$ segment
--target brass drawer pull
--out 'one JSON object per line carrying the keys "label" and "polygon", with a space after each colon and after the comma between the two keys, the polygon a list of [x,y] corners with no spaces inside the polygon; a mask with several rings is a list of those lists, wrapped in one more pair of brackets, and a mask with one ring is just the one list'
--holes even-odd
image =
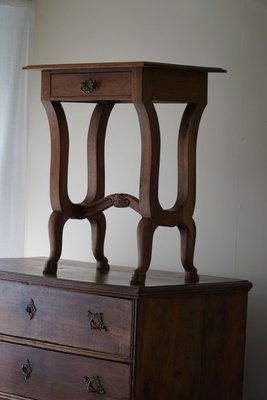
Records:
{"label": "brass drawer pull", "polygon": [[32,320],[37,310],[37,309],[34,303],[33,299],[31,299],[27,305],[25,311],[26,309],[26,311],[29,315],[31,320]]}
{"label": "brass drawer pull", "polygon": [[88,311],[88,316],[91,329],[102,330],[108,331],[104,323],[104,320],[103,313],[93,313],[90,311]]}
{"label": "brass drawer pull", "polygon": [[82,81],[80,84],[81,91],[86,94],[90,94],[93,93],[97,86],[97,81],[92,79],[87,79],[89,80]]}
{"label": "brass drawer pull", "polygon": [[101,386],[100,377],[98,376],[94,376],[90,377],[84,376],[85,384],[86,382],[88,392],[95,392],[100,394],[104,394],[106,393],[102,385]]}
{"label": "brass drawer pull", "polygon": [[23,364],[21,368],[22,371],[25,377],[25,380],[28,380],[29,379],[32,372],[32,368],[29,361],[30,360],[26,360]]}

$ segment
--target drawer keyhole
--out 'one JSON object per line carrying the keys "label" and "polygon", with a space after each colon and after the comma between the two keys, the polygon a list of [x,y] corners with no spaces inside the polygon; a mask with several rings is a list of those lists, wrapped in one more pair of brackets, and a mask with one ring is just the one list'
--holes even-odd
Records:
{"label": "drawer keyhole", "polygon": [[32,372],[32,368],[29,361],[30,360],[26,360],[23,364],[21,368],[22,371],[25,377],[25,380],[28,380],[29,379]]}
{"label": "drawer keyhole", "polygon": [[37,310],[37,309],[34,303],[33,299],[31,299],[27,305],[26,307],[26,311],[28,314],[31,320],[32,320]]}
{"label": "drawer keyhole", "polygon": [[104,323],[104,318],[103,313],[93,313],[90,311],[88,311],[88,316],[91,329],[102,330],[107,331],[107,329]]}
{"label": "drawer keyhole", "polygon": [[100,377],[98,376],[94,376],[90,377],[84,376],[85,384],[86,382],[88,392],[95,392],[100,394],[104,394],[105,392],[105,391],[102,385],[101,386]]}

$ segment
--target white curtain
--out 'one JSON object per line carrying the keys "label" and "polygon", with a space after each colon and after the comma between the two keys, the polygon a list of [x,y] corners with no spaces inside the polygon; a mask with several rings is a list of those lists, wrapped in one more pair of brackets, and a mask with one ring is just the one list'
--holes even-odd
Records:
{"label": "white curtain", "polygon": [[29,63],[30,45],[33,20],[33,0],[0,0],[0,257],[23,256],[24,248],[24,221],[26,184],[25,179],[26,174],[27,126],[27,73],[21,70],[23,66]]}

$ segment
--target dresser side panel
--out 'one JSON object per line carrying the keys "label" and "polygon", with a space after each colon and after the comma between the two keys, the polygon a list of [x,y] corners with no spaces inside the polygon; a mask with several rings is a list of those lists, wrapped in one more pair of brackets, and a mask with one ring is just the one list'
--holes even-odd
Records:
{"label": "dresser side panel", "polygon": [[160,400],[165,399],[172,400],[176,399],[183,400],[198,400],[200,382],[202,327],[204,300],[203,296],[194,295],[190,297],[184,296],[156,297],[146,298],[139,300],[137,316],[135,363],[135,375],[134,400]]}
{"label": "dresser side panel", "polygon": [[235,293],[231,294],[206,295],[203,332],[202,353],[201,392],[199,400],[241,400],[243,388],[243,375],[245,344],[247,301],[247,293]]}

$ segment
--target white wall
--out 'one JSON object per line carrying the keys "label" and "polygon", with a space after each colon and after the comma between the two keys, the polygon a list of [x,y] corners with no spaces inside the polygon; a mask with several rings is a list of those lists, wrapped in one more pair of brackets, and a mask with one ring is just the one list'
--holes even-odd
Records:
{"label": "white wall", "polygon": [[[266,76],[267,4],[266,0],[97,0],[37,0],[33,63],[57,63],[142,60],[222,67],[228,69],[228,74],[211,74],[209,78],[209,103],[204,113],[200,126],[198,146],[197,201],[195,216],[198,232],[195,256],[195,261],[200,273],[250,279],[255,284],[249,298],[245,393],[245,400],[262,400],[267,398],[266,378],[267,362],[267,321],[265,305],[267,301],[265,264],[267,257],[266,235],[267,217],[267,188],[265,173],[267,166],[267,115],[266,111],[267,97]],[[49,158],[50,150],[47,118],[40,102],[40,74],[34,72],[31,79],[31,98],[29,124],[29,156],[25,256],[48,255],[47,221],[50,213],[49,194]],[[106,193],[123,192],[138,194],[140,146],[139,129],[136,116],[130,105],[117,106],[112,115],[108,129],[106,153],[107,178]],[[106,241],[106,252],[111,264],[136,265],[136,248],[135,233],[138,216],[129,210],[112,210],[106,212],[108,227]],[[67,106],[70,118],[71,150],[69,189],[73,202],[82,200],[86,190],[86,170],[85,149],[89,106]],[[160,185],[160,198],[164,206],[170,205],[175,197],[176,168],[175,153],[177,129],[180,107],[160,106],[159,111],[162,130],[162,167]],[[176,229],[158,228],[154,242],[153,268],[180,270],[178,236]],[[93,260],[90,248],[90,229],[85,221],[70,221],[65,228],[63,257],[84,260]]]}

